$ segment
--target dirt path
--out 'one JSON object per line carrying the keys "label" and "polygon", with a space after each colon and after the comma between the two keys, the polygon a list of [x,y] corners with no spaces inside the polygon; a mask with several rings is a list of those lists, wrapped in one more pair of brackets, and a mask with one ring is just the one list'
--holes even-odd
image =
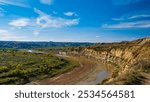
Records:
{"label": "dirt path", "polygon": [[[74,69],[71,71],[58,76],[52,78],[48,78],[43,80],[38,80],[31,83],[32,84],[49,85],[74,85],[76,84],[81,85],[85,84],[83,85],[92,85],[97,84],[99,83],[110,75],[110,74],[106,68],[97,62],[96,61],[92,61],[83,57],[69,57],[70,58],[74,60],[79,62],[80,66],[79,67]],[[67,57],[69,56],[63,56],[59,55],[59,57]]]}

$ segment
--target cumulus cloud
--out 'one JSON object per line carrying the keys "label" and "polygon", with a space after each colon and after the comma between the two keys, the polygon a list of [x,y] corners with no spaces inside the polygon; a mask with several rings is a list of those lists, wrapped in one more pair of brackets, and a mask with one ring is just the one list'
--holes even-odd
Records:
{"label": "cumulus cloud", "polygon": [[9,25],[16,27],[24,27],[30,25],[30,19],[26,18],[21,18],[14,20],[10,22],[9,21]]}
{"label": "cumulus cloud", "polygon": [[71,19],[67,19],[65,18],[52,16],[47,14],[43,12],[38,9],[35,8],[34,10],[36,14],[37,12],[38,16],[38,17],[30,19],[31,18],[20,18],[10,21],[12,22],[7,23],[13,27],[13,29],[16,28],[31,27],[33,27],[31,28],[36,30],[33,30],[33,34],[34,36],[38,36],[39,35],[41,30],[47,28],[58,28],[71,26],[78,25],[80,20],[78,19],[80,18]]}
{"label": "cumulus cloud", "polygon": [[22,7],[30,7],[27,0],[0,0],[0,4],[3,5],[9,5],[7,4],[12,5]]}
{"label": "cumulus cloud", "polygon": [[134,22],[128,22],[116,24],[111,25],[105,24],[104,23],[103,28],[107,28],[118,29],[131,28],[150,28],[150,21],[138,21]]}
{"label": "cumulus cloud", "polygon": [[39,1],[43,4],[51,5],[53,1],[54,0],[41,0]]}
{"label": "cumulus cloud", "polygon": [[58,28],[59,27],[70,26],[79,24],[79,19],[74,19],[70,20],[58,17],[46,16],[42,16],[38,18],[37,19],[37,25],[41,26],[43,28],[53,27]]}
{"label": "cumulus cloud", "polygon": [[56,28],[60,27],[71,26],[79,24],[79,19],[78,18],[76,19],[67,19],[59,17],[54,17],[50,15],[48,15],[37,9],[35,9],[35,12],[39,14],[39,17],[37,19],[36,24],[43,28],[53,27]]}
{"label": "cumulus cloud", "polygon": [[69,16],[76,16],[77,14],[73,12],[65,12],[64,15]]}

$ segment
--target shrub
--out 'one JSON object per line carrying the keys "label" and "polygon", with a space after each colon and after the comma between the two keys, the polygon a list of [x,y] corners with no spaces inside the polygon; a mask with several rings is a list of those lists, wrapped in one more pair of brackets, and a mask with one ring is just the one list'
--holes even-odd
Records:
{"label": "shrub", "polygon": [[140,74],[135,72],[133,73],[128,74],[125,80],[125,83],[123,84],[128,85],[138,85],[142,84],[142,80],[145,78]]}
{"label": "shrub", "polygon": [[112,78],[116,78],[118,76],[119,72],[119,68],[118,68],[114,69],[114,71],[112,73]]}
{"label": "shrub", "polygon": [[0,73],[5,72],[6,72],[10,69],[6,66],[0,66]]}

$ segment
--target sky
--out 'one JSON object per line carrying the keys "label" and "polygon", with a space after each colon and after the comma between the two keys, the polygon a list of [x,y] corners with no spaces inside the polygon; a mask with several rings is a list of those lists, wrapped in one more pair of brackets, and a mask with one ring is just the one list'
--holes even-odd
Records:
{"label": "sky", "polygon": [[0,41],[44,41],[67,42],[112,42],[125,41],[129,41],[150,36],[150,0],[0,0]]}

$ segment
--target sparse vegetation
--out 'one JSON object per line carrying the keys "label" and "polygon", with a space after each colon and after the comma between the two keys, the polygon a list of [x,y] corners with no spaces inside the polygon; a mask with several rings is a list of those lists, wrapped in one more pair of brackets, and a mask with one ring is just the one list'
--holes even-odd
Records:
{"label": "sparse vegetation", "polygon": [[118,76],[120,69],[117,68],[116,67],[112,73],[112,78],[114,78]]}
{"label": "sparse vegetation", "polygon": [[142,84],[142,81],[144,78],[140,73],[136,72],[131,72],[133,73],[128,73],[128,75],[126,77],[124,84],[127,85],[138,85]]}
{"label": "sparse vegetation", "polygon": [[47,42],[24,42],[10,41],[0,41],[0,48],[9,48],[22,49],[26,49],[41,48],[49,48],[64,47],[71,47],[86,46],[93,45],[93,43],[81,43],[67,42],[51,42],[53,41]]}
{"label": "sparse vegetation", "polygon": [[71,60],[69,61],[66,59],[56,57],[49,53],[42,54],[34,53],[30,53],[23,51],[19,51],[10,49],[0,50],[0,84],[25,84],[33,80],[37,79],[41,79],[54,76],[71,70],[78,65],[78,63]]}
{"label": "sparse vegetation", "polygon": [[[145,75],[148,80],[148,75],[150,72],[150,42],[150,38],[144,38],[146,39],[141,39],[130,42],[110,43],[99,43],[94,45],[87,43],[81,44],[82,45],[86,44],[85,45],[84,47],[80,47],[80,43],[58,43],[50,42],[46,43],[46,42],[42,43],[38,42],[34,43],[30,42],[26,43],[20,42],[16,44],[16,42],[3,42],[0,46],[0,48],[6,47],[6,48],[12,45],[9,49],[0,49],[0,84],[24,84],[37,79],[43,79],[48,77],[52,77],[54,76],[71,70],[78,65],[77,62],[75,62],[69,59],[69,60],[62,58],[57,57],[52,55],[57,54],[75,56],[79,56],[81,59],[81,55],[82,56],[91,60],[92,59],[98,61],[100,61],[106,64],[111,66],[111,74],[112,76],[110,78],[106,79],[101,83],[104,84],[130,84],[128,85],[137,84],[143,84],[143,80],[147,80],[143,77]],[[10,48],[28,48],[37,48],[36,50],[43,52],[47,52],[45,53],[29,53],[25,50],[21,50],[11,49]],[[17,46],[13,47],[15,43]],[[87,46],[89,45],[87,44],[91,45],[93,46]],[[47,49],[48,46],[52,46],[48,48]],[[144,82],[148,82],[150,81],[146,81]]]}
{"label": "sparse vegetation", "polygon": [[146,59],[148,60],[142,60],[138,62],[136,66],[139,68],[144,72],[149,73],[150,71],[150,59]]}
{"label": "sparse vegetation", "polygon": [[[113,67],[112,74],[110,78],[106,79],[101,83],[103,84],[143,84],[148,84],[143,82],[150,82],[144,80],[148,80],[150,79],[146,77],[147,79],[144,78],[143,75],[148,76],[148,75],[150,72],[150,58],[149,60],[150,54],[150,37],[142,39],[141,39],[129,42],[111,43],[99,43],[92,46],[87,47],[81,51],[80,50],[81,54],[87,56],[87,58],[91,58],[91,57],[95,59],[103,62],[107,64],[109,64]],[[132,73],[129,71],[134,71],[134,73]]]}

